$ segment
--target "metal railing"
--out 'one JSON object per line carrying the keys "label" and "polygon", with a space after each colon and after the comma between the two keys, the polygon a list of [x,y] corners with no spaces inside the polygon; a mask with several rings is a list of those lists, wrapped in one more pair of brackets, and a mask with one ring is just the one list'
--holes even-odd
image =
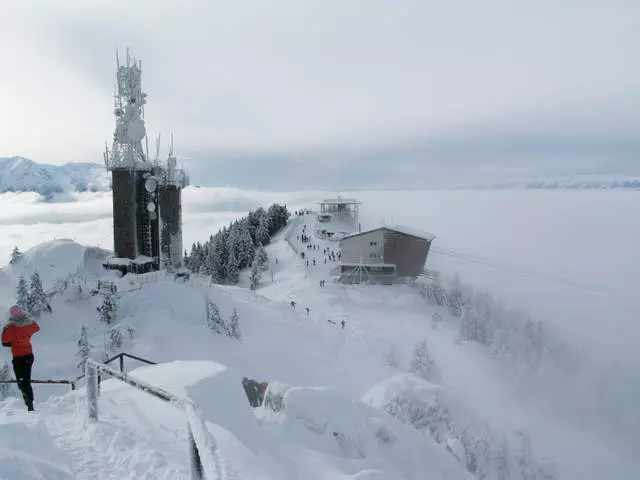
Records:
{"label": "metal railing", "polygon": [[189,459],[191,480],[222,480],[226,477],[214,438],[208,430],[202,415],[196,405],[192,400],[175,395],[165,390],[129,376],[110,367],[105,364],[89,359],[86,363],[85,371],[88,413],[89,418],[94,421],[98,421],[98,398],[100,394],[98,379],[100,373],[112,377],[171,404],[186,413],[187,419],[189,450]]}
{"label": "metal railing", "polygon": [[[124,359],[125,357],[150,365],[155,365],[155,362],[133,355],[122,352],[104,361],[104,364],[109,364],[119,359],[119,368],[120,372],[124,372]],[[71,385],[71,390],[75,390],[78,382],[84,378],[85,378],[85,373],[72,379],[53,380],[53,379],[40,380],[36,379],[31,380],[31,384],[54,384]],[[0,384],[12,384],[10,383],[18,384],[17,380],[0,380]],[[98,378],[98,382],[100,382],[100,378]]]}

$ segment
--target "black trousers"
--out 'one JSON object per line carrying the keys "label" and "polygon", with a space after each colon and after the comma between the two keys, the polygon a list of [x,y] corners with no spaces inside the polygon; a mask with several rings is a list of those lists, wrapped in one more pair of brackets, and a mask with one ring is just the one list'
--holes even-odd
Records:
{"label": "black trousers", "polygon": [[26,405],[29,409],[33,409],[33,404],[34,398],[31,383],[31,374],[34,357],[33,353],[25,356],[14,357],[12,361],[14,371],[18,387],[21,392]]}

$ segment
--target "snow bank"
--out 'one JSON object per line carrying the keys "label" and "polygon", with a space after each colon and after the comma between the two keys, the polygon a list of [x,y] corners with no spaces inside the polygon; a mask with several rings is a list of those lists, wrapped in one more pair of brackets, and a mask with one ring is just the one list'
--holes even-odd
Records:
{"label": "snow bank", "polygon": [[373,407],[382,409],[390,402],[396,399],[401,392],[411,391],[414,397],[430,403],[439,395],[444,394],[444,389],[441,385],[434,384],[412,373],[401,373],[380,382],[373,387],[363,395],[362,400]]}
{"label": "snow bank", "polygon": [[[99,276],[105,274],[101,263],[107,258],[108,252],[99,248],[81,245],[69,239],[58,239],[42,243],[26,251],[16,264],[5,267],[1,270],[16,283],[20,274],[28,278],[35,270],[39,273],[45,289],[51,287],[54,282],[59,279],[65,279],[72,275],[79,274],[85,276]],[[12,288],[16,287],[12,284]]]}
{"label": "snow bank", "polygon": [[47,429],[44,424],[31,414],[20,412],[14,412],[7,402],[3,402],[0,412],[0,478],[4,479],[27,480],[64,480],[74,478],[67,465],[63,462],[64,455],[54,444]]}
{"label": "snow bank", "polygon": [[204,419],[229,431],[248,448],[255,452],[259,451],[259,433],[256,418],[249,406],[248,401],[241,384],[242,375],[221,365],[211,361],[176,361],[164,364],[139,368],[131,372],[131,376],[160,387],[170,392],[190,399],[198,406]]}
{"label": "snow bank", "polygon": [[445,449],[411,428],[397,421],[384,413],[361,402],[352,400],[332,389],[308,387],[292,387],[283,394],[284,409],[278,413],[265,409],[263,421],[281,425],[281,431],[293,442],[314,450],[343,459],[350,469],[358,469],[359,473],[345,478],[372,479],[392,478],[417,479],[465,479],[472,478]]}

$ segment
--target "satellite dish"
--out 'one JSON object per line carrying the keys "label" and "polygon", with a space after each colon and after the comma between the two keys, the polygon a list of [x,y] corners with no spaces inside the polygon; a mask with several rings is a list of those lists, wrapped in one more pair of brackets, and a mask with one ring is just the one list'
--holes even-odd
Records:
{"label": "satellite dish", "polygon": [[145,137],[146,133],[146,129],[143,121],[139,119],[131,121],[128,126],[127,131],[127,135],[130,140],[134,142],[140,141]]}
{"label": "satellite dish", "polygon": [[156,220],[157,216],[156,212],[154,211],[152,212],[150,212],[149,215],[150,220]]}
{"label": "satellite dish", "polygon": [[156,207],[155,203],[151,202],[150,202],[148,203],[147,204],[147,211],[150,212],[155,212],[156,208]]}
{"label": "satellite dish", "polygon": [[146,191],[150,193],[152,193],[156,191],[157,187],[157,181],[154,177],[149,177],[145,182],[144,186]]}

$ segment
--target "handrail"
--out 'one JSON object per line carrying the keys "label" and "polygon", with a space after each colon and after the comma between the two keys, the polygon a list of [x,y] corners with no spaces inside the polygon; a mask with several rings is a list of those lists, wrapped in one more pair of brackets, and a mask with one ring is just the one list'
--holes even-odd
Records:
{"label": "handrail", "polygon": [[[60,384],[71,385],[71,389],[75,391],[76,381],[74,380],[70,380],[66,379],[60,380],[52,380],[48,379],[46,380],[42,380],[32,379],[30,383],[37,384]],[[18,380],[0,380],[0,384],[5,384],[18,383]]]}
{"label": "handrail", "polygon": [[97,421],[98,417],[98,397],[100,393],[98,385],[98,374],[101,372],[169,403],[185,412],[187,416],[191,480],[221,480],[225,477],[216,443],[212,435],[208,430],[201,413],[193,401],[173,394],[165,390],[129,376],[95,360],[88,359],[85,368],[88,413],[90,420]]}
{"label": "handrail", "polygon": [[[158,363],[128,353],[122,352],[106,360],[103,364],[108,364],[118,359],[119,359],[119,368],[121,372],[124,372],[124,357],[127,357],[149,365],[154,365]],[[72,391],[76,389],[77,383],[85,377],[85,373],[71,379],[67,379],[57,380],[51,379],[39,380],[35,379],[31,380],[31,384],[59,384],[70,385]],[[16,379],[12,380],[0,380],[0,384],[5,384],[18,383]]]}
{"label": "handrail", "polygon": [[[124,352],[122,352],[108,359],[103,362],[105,364],[109,364],[119,358],[119,366],[120,372],[124,372],[124,357],[127,357],[149,365],[154,365],[158,363]],[[82,374],[74,379],[74,384],[85,377],[85,374]]]}

